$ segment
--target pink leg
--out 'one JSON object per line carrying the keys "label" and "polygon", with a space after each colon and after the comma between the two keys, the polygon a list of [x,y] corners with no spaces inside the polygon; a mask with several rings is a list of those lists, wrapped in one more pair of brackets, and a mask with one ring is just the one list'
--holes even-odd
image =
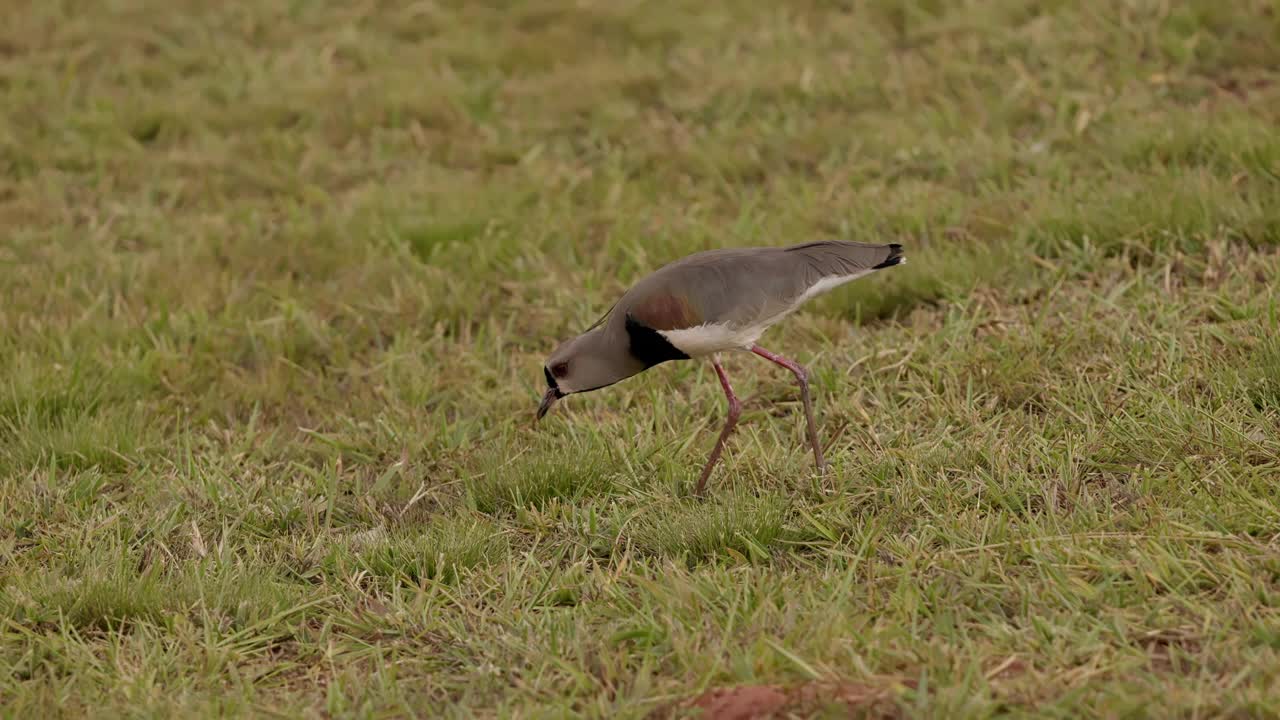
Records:
{"label": "pink leg", "polygon": [[751,351],[760,356],[790,370],[795,376],[799,384],[807,422],[808,439],[813,449],[816,466],[819,472],[825,472],[826,464],[818,438],[809,390],[807,375],[805,368],[791,360],[768,351],[757,345],[752,347]]}
{"label": "pink leg", "polygon": [[729,404],[728,412],[725,425],[702,473],[695,491],[696,495],[701,496],[711,472],[722,454],[726,440],[735,427],[741,412],[741,404],[734,392],[725,371],[717,359],[713,357],[712,361]]}

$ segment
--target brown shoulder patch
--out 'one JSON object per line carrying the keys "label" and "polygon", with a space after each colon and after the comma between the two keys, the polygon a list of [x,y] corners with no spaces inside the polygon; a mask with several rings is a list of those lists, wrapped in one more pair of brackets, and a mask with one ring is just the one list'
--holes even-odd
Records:
{"label": "brown shoulder patch", "polygon": [[669,292],[663,292],[644,299],[629,310],[629,314],[642,324],[655,330],[672,330],[688,328],[701,324],[701,318],[686,298]]}

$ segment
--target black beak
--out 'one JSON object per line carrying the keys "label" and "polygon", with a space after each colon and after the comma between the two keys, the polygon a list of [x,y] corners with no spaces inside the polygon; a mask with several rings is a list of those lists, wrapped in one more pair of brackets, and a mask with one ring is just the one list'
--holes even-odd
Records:
{"label": "black beak", "polygon": [[543,418],[543,417],[549,410],[554,403],[565,395],[557,388],[553,386],[548,389],[541,402],[538,408],[535,423]]}

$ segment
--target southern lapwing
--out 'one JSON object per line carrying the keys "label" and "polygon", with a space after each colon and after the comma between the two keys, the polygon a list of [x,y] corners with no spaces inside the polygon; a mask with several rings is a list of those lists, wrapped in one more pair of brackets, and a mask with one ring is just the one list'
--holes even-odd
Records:
{"label": "southern lapwing", "polygon": [[668,264],[636,283],[593,327],[556,347],[543,368],[548,387],[536,414],[540,420],[557,400],[567,395],[601,389],[667,361],[709,357],[729,402],[726,423],[702,472],[695,493],[700,495],[740,415],[741,405],[717,356],[722,351],[749,351],[790,370],[797,379],[806,416],[808,437],[819,472],[826,469],[810,399],[807,371],[801,365],[756,345],[763,332],[815,296],[875,271],[905,262],[900,244],[876,245],[841,241],[822,241],[791,246],[714,250],[698,253]]}

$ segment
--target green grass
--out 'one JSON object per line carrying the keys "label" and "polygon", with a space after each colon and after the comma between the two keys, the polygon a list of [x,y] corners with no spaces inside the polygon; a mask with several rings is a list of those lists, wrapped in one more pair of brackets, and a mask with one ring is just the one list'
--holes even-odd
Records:
{"label": "green grass", "polygon": [[[1020,0],[684,3],[242,2],[19,2],[0,14],[0,627],[0,716],[683,716],[704,690],[763,683],[900,716],[1277,717],[1280,695],[1280,7],[1270,0],[1083,3]],[[670,363],[602,392],[567,399],[533,430],[543,359],[558,341],[592,323],[629,284],[668,260],[709,247],[800,242],[822,236],[904,243],[910,263],[834,292],[768,334],[764,344],[809,366],[832,473],[815,478],[790,374],[749,355],[725,359],[746,411],[704,503],[688,497],[726,410],[707,364]]]}

